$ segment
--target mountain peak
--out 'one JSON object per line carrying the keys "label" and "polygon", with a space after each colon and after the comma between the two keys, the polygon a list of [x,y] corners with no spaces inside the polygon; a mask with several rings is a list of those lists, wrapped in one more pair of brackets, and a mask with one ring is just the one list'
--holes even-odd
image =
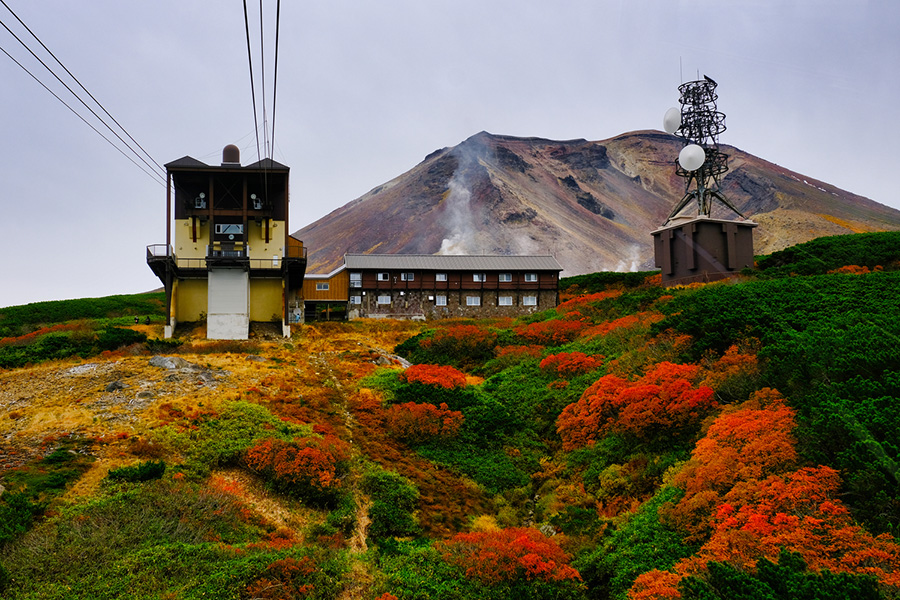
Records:
{"label": "mountain peak", "polygon": [[[624,271],[654,268],[650,232],[662,225],[671,208],[684,196],[684,181],[675,174],[674,163],[682,144],[680,138],[655,130],[628,132],[600,142],[577,139],[561,141],[478,132],[456,146],[435,150],[413,169],[364,195],[365,202],[355,201],[294,233],[309,249],[310,272],[327,272],[339,264],[344,253],[404,253],[433,254],[450,245],[472,254],[553,254],[569,275],[606,270]],[[900,229],[900,212],[862,197],[809,179],[734,148],[728,148],[730,169],[722,179],[722,191],[743,214],[760,224],[755,235],[755,253],[764,254],[823,235]]]}

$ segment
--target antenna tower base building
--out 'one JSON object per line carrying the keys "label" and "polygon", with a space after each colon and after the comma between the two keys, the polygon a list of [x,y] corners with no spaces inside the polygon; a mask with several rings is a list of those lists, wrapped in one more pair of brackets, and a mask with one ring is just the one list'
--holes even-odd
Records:
{"label": "antenna tower base building", "polygon": [[739,273],[742,269],[752,267],[754,262],[752,231],[757,225],[754,221],[724,220],[701,216],[690,218],[683,217],[670,220],[667,224],[651,233],[654,245],[655,265],[661,269],[662,284],[668,286],[714,281],[731,277]]}

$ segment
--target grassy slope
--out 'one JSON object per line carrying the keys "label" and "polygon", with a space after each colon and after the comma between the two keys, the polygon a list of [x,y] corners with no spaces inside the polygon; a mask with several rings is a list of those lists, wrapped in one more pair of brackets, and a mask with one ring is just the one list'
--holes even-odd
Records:
{"label": "grassy slope", "polygon": [[[594,294],[612,285],[622,289],[577,306],[581,327],[564,341],[555,330],[537,331],[542,319],[556,319],[556,310],[528,320],[537,325],[497,322],[479,325],[494,336],[491,350],[513,348],[486,363],[468,364],[485,382],[451,391],[402,383],[388,357],[397,345],[421,332],[420,324],[376,322],[308,326],[290,342],[223,343],[188,340],[176,352],[195,367],[173,371],[149,365],[149,354],[137,347],[84,359],[70,358],[0,372],[0,474],[8,490],[0,502],[9,527],[0,532],[0,585],[8,598],[133,598],[270,597],[373,598],[388,590],[400,598],[571,597],[622,597],[638,574],[678,564],[704,545],[659,516],[683,494],[669,482],[717,413],[675,429],[613,431],[588,446],[565,448],[556,428],[558,414],[604,373],[635,380],[664,360],[695,363],[720,402],[737,406],[761,386],[779,386],[796,412],[796,466],[830,464],[844,476],[838,495],[871,532],[896,531],[897,430],[889,398],[900,398],[896,345],[877,342],[898,339],[897,273],[779,279],[798,259],[786,255],[761,261],[766,279],[666,291],[607,274],[565,282]],[[491,582],[470,578],[428,542],[463,530],[487,531],[530,524],[552,527],[582,573],[585,586],[532,578]],[[353,444],[325,501],[302,487],[271,488],[247,466],[243,450],[263,438],[310,439],[331,435]],[[0,327],[17,337],[71,318],[100,319],[93,331],[112,324],[133,327],[132,311],[150,315],[157,296],[76,301],[39,310],[1,309]],[[463,413],[466,420],[456,439],[401,440],[392,425],[388,404],[429,401]],[[817,261],[819,273],[865,261],[865,236],[854,236],[848,247],[793,249],[794,256]],[[109,469],[162,459],[169,467],[161,479],[140,483],[110,482]],[[562,352],[604,357],[601,367],[565,375],[540,365],[542,357]],[[716,361],[734,343],[744,358],[729,372]],[[446,353],[419,354],[422,362],[458,362],[449,345]],[[877,264],[888,268],[898,257],[887,254]],[[142,332],[158,338],[156,322]],[[422,352],[416,338],[404,348]]]}

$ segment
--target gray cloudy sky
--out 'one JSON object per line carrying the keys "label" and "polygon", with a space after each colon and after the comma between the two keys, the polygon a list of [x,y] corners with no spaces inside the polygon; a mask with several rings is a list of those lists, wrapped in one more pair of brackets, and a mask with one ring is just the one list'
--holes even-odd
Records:
{"label": "gray cloudy sky", "polygon": [[[806,175],[900,209],[893,154],[888,152],[900,135],[900,3],[893,0],[557,0],[285,0],[282,7],[274,158],[291,167],[291,231],[296,230],[411,168],[436,148],[455,145],[479,131],[518,136],[599,140],[637,129],[660,129],[664,111],[677,103],[677,85],[705,73],[719,81],[719,109],[726,113],[728,129],[719,140]],[[0,55],[0,194],[6,255],[0,264],[0,307],[44,300],[143,292],[160,285],[145,263],[145,246],[165,242],[165,188],[110,146],[4,55]],[[242,3],[207,0],[4,0],[160,165],[186,155],[217,165],[225,144],[239,144],[244,164],[257,160]],[[92,117],[2,28],[0,45],[94,123]],[[267,104],[270,128],[275,0],[266,0]],[[250,1],[255,66],[259,66],[258,2]],[[0,5],[0,20],[38,49],[9,12]]]}

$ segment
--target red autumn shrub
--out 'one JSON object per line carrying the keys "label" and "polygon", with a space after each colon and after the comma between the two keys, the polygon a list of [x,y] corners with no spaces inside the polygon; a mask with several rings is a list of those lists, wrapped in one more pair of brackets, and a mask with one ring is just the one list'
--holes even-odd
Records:
{"label": "red autumn shrub", "polygon": [[411,402],[392,406],[387,412],[386,427],[393,436],[401,440],[413,443],[419,443],[434,439],[449,439],[457,436],[463,421],[463,414],[458,411],[449,410],[447,403],[441,403],[440,407],[427,403],[419,404]]}
{"label": "red autumn shrub", "polygon": [[286,491],[317,499],[330,497],[339,485],[339,477],[346,471],[349,454],[349,445],[331,434],[323,437],[313,437],[297,439],[289,443],[271,438],[261,441],[246,451],[245,460],[248,467],[274,482],[279,487]]}
{"label": "red autumn shrub", "polygon": [[571,557],[552,540],[536,529],[530,528],[509,528],[494,531],[459,533],[448,540],[437,544],[437,548],[447,562],[465,570],[467,577],[476,578],[487,584],[528,580],[539,580],[548,582],[581,581],[581,575],[568,564]]}
{"label": "red autumn shrub", "polygon": [[50,333],[66,331],[76,331],[83,335],[89,335],[91,325],[85,321],[78,321],[67,323],[61,323],[41,328],[26,334],[19,336],[0,338],[0,347],[11,345],[26,345],[32,342],[37,338]]}
{"label": "red autumn shrub", "polygon": [[548,346],[558,346],[572,341],[577,338],[585,327],[585,323],[580,321],[560,320],[550,320],[518,326],[514,331],[517,335],[533,343]]}
{"label": "red autumn shrub", "polygon": [[574,351],[576,352],[552,354],[543,359],[540,364],[540,369],[546,373],[559,377],[570,377],[586,373],[595,370],[601,366],[604,356],[589,356],[582,352]]}
{"label": "red autumn shrub", "polygon": [[587,328],[583,332],[583,337],[593,337],[604,336],[614,331],[622,329],[641,328],[646,328],[655,323],[660,321],[665,317],[662,313],[651,311],[643,311],[598,324]]}
{"label": "red autumn shrub", "polygon": [[425,364],[413,365],[406,369],[400,376],[401,381],[408,383],[419,383],[427,385],[432,385],[448,389],[465,387],[466,383],[466,376],[461,372],[451,366],[445,366]]}
{"label": "red autumn shrub", "polygon": [[622,295],[622,290],[617,290],[613,289],[597,293],[583,295],[574,297],[559,304],[556,309],[558,314],[563,315],[571,311],[576,310],[583,312],[585,308],[605,300],[618,297]]}
{"label": "red autumn shrub", "polygon": [[680,365],[662,361],[636,381],[630,382],[614,375],[606,375],[590,386],[578,401],[564,408],[557,421],[557,429],[562,439],[564,449],[571,450],[590,445],[608,433],[616,432],[646,438],[658,431],[671,432],[696,425],[717,405],[712,389],[705,387],[695,387],[693,383],[701,369],[696,365]]}

